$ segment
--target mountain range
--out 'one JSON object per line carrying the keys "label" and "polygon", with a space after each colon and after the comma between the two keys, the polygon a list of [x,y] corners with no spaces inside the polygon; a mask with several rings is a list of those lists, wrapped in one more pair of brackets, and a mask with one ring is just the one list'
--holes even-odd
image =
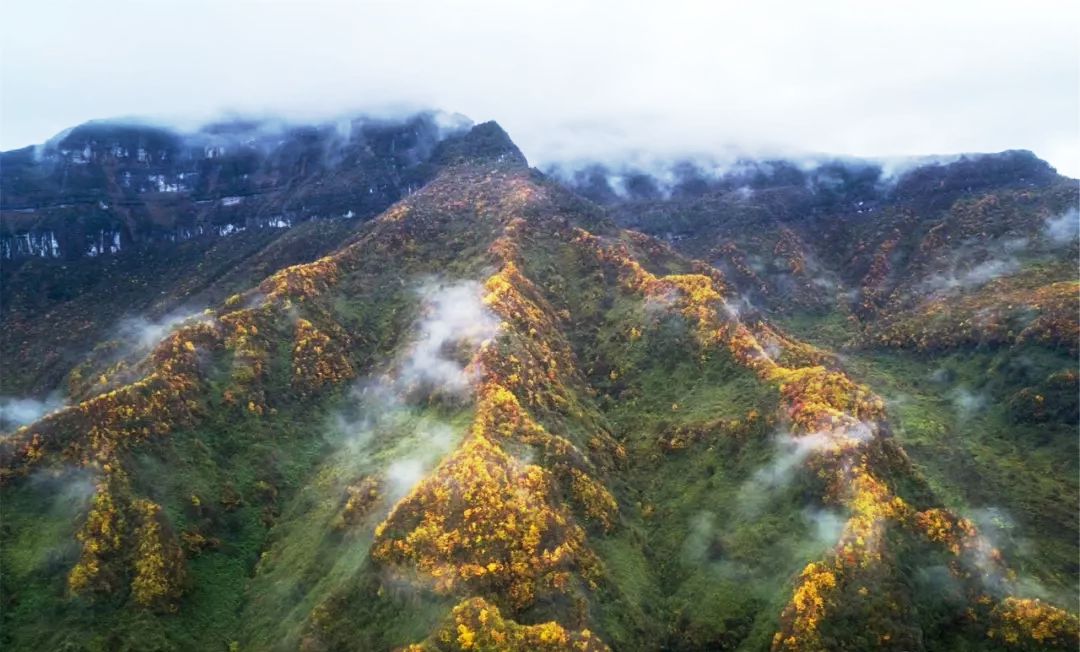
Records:
{"label": "mountain range", "polygon": [[695,158],[645,165],[586,162],[534,169],[500,126],[433,112],[398,119],[353,118],[315,125],[235,120],[188,131],[128,122],[91,122],[38,146],[0,154],[0,431],[0,639],[9,650],[1072,650],[1078,646],[1080,346],[1080,186],[1026,150],[889,163],[830,157],[717,161]]}

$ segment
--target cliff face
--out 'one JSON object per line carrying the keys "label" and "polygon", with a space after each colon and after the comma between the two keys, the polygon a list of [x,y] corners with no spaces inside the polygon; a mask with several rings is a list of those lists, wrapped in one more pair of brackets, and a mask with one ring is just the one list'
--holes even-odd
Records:
{"label": "cliff face", "polygon": [[3,153],[0,164],[4,171],[0,185],[0,255],[8,259],[31,256],[71,259],[113,253],[146,242],[181,241],[208,234],[221,236],[252,228],[283,228],[309,219],[368,218],[420,187],[433,173],[432,157],[441,139],[459,133],[467,125],[438,114],[423,114],[398,121],[380,121],[358,118],[313,127],[259,122],[235,122],[212,125],[193,133],[108,122],[90,123],[74,128],[42,146]]}
{"label": "cliff face", "polygon": [[250,121],[221,123],[190,132],[117,122],[95,122],[76,127],[39,146],[0,154],[0,298],[6,309],[1,318],[7,331],[0,348],[21,374],[3,374],[0,393],[46,395],[62,385],[64,376],[126,316],[163,320],[222,298],[284,266],[324,254],[360,224],[420,187],[438,171],[443,148],[469,131],[466,118],[430,112],[394,121],[353,118],[316,126]]}
{"label": "cliff face", "polygon": [[[62,390],[62,405],[0,439],[3,642],[14,648],[76,649],[433,650],[799,650],[1074,649],[1080,636],[1069,598],[1076,581],[1076,322],[1066,316],[1078,282],[1065,268],[1078,243],[1057,212],[1075,198],[1075,182],[1052,176],[1018,178],[1012,154],[979,186],[969,169],[916,171],[888,188],[868,165],[804,171],[792,164],[747,165],[738,178],[696,178],[676,190],[645,178],[615,183],[597,169],[583,194],[532,169],[499,125],[489,122],[435,144],[412,170],[427,170],[423,183],[369,220],[304,220],[291,226],[138,246],[74,261],[29,258],[5,275],[5,353],[26,363],[4,387]],[[326,166],[298,187],[323,191],[331,174]],[[999,253],[1016,261],[990,269],[985,256],[1022,237]],[[292,198],[290,183],[259,196]],[[1024,170],[1046,167],[1020,155]]]}

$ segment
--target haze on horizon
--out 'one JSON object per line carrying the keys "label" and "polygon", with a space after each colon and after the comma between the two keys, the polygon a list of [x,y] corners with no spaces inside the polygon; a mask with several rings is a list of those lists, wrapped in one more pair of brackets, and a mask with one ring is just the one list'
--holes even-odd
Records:
{"label": "haze on horizon", "polygon": [[311,0],[305,3],[265,0],[160,2],[42,0],[4,5],[0,16],[0,150],[40,143],[68,127],[99,117],[141,116],[188,125],[230,113],[313,119],[354,111],[385,113],[431,108],[463,113],[476,121],[497,119],[535,165],[579,159],[613,160],[636,152],[658,157],[736,151],[753,155],[814,154],[883,157],[1030,149],[1069,176],[1080,177],[1080,2],[912,2],[885,6],[854,2],[725,4],[717,3],[566,2],[536,3]]}

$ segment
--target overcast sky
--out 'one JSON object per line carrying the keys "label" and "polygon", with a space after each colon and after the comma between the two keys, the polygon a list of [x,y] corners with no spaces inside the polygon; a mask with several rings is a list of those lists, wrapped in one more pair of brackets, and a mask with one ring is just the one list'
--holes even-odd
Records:
{"label": "overcast sky", "polygon": [[578,158],[610,159],[634,150],[664,155],[740,150],[749,153],[822,153],[887,156],[1030,149],[1065,173],[1080,177],[1080,3],[1075,1],[791,2],[499,2],[310,0],[159,0],[6,0],[0,4],[0,149],[41,142],[66,127],[94,118],[134,115],[189,121],[208,118],[223,111],[277,113],[295,117],[329,116],[356,109],[435,107],[502,124],[534,164]]}

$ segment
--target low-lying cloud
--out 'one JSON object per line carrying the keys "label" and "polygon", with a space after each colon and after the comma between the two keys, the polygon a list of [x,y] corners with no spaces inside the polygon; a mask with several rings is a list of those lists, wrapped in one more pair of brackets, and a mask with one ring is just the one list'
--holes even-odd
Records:
{"label": "low-lying cloud", "polygon": [[985,395],[971,391],[970,389],[961,386],[956,388],[950,393],[950,397],[957,415],[963,420],[968,419],[982,412],[985,408],[987,403],[987,399]]}
{"label": "low-lying cloud", "polygon": [[[675,3],[510,3],[481,0],[462,3],[353,3],[337,0],[296,3],[67,2],[43,0],[31,3],[9,3],[0,33],[5,49],[2,144],[5,149],[33,144],[86,119],[128,115],[213,116],[226,109],[248,114],[274,109],[289,115],[310,117],[378,107],[439,108],[461,112],[478,121],[499,119],[534,164],[594,157],[621,159],[635,152],[718,154],[733,148],[758,156],[795,151],[878,157],[1030,148],[1067,173],[1078,175],[1076,6],[1066,3],[907,3],[860,11],[845,3]],[[86,44],[86,34],[103,34],[77,68],[69,63]],[[221,62],[244,60],[243,74],[228,74]],[[154,74],[144,74],[140,64],[152,50]]]}
{"label": "low-lying cloud", "polygon": [[1059,245],[1071,243],[1080,237],[1080,211],[1074,207],[1057,216],[1048,219],[1043,231],[1044,235],[1052,242]]}
{"label": "low-lying cloud", "polygon": [[176,328],[189,321],[198,319],[200,313],[189,311],[175,311],[156,319],[151,319],[141,316],[128,317],[121,321],[117,327],[114,338],[118,340],[132,353],[149,351],[161,341]]}
{"label": "low-lying cloud", "polygon": [[824,509],[808,508],[803,511],[803,519],[811,526],[815,541],[827,547],[833,547],[840,539],[847,521],[844,515],[836,511]]}
{"label": "low-lying cloud", "polygon": [[453,443],[453,432],[449,425],[434,421],[424,421],[415,430],[420,445],[413,455],[396,459],[390,463],[385,472],[392,498],[396,500],[406,495],[443,456],[450,451]]}
{"label": "low-lying cloud", "polygon": [[745,514],[752,515],[759,513],[766,504],[792,483],[807,460],[817,452],[840,447],[845,449],[853,444],[860,445],[870,441],[876,434],[871,425],[860,421],[833,431],[822,431],[795,436],[787,432],[780,432],[774,438],[772,456],[768,463],[759,468],[745,481],[740,489],[738,503],[740,508]]}
{"label": "low-lying cloud", "polygon": [[47,414],[64,406],[64,402],[59,395],[53,395],[43,400],[5,396],[0,396],[0,432],[9,431],[34,422]]}
{"label": "low-lying cloud", "polygon": [[829,447],[833,442],[832,437],[826,433],[820,432],[796,437],[786,434],[777,437],[775,441],[775,456],[769,464],[757,470],[752,477],[752,483],[757,487],[768,489],[775,489],[783,486],[790,482],[796,468],[802,465],[809,456],[816,451]]}
{"label": "low-lying cloud", "polygon": [[1031,241],[1024,237],[1000,238],[984,246],[972,241],[961,244],[945,261],[946,268],[941,272],[928,276],[921,284],[920,288],[925,291],[940,293],[949,293],[982,286],[996,279],[1014,274],[1022,269],[1021,257],[1031,250]]}
{"label": "low-lying cloud", "polygon": [[468,365],[477,349],[498,332],[500,321],[482,302],[484,287],[476,281],[447,282],[429,278],[415,290],[421,304],[420,313],[396,357],[389,361],[383,372],[358,382],[352,392],[353,402],[351,414],[337,414],[333,424],[334,431],[344,434],[344,446],[348,452],[366,459],[397,436],[407,443],[407,449],[393,449],[381,462],[389,497],[395,501],[406,495],[453,447],[456,435],[452,426],[421,410],[428,403],[449,400],[456,406],[472,398],[478,372]]}
{"label": "low-lying cloud", "polygon": [[443,393],[462,394],[473,384],[474,377],[467,368],[468,357],[476,347],[496,334],[500,320],[482,304],[483,288],[477,281],[467,281],[450,284],[429,280],[417,290],[424,306],[424,314],[419,322],[415,339],[408,349],[404,358],[397,365],[397,381],[405,387],[430,386]]}

